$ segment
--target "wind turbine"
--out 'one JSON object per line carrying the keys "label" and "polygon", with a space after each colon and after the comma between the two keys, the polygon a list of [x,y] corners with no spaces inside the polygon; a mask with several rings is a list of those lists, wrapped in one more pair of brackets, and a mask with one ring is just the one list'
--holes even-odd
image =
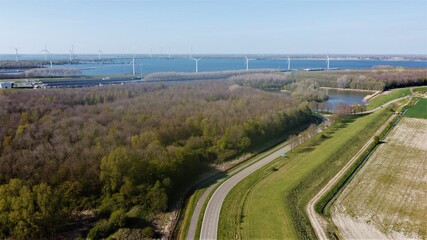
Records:
{"label": "wind turbine", "polygon": [[246,56],[245,55],[246,62],[245,60],[246,70],[249,70],[249,61],[254,60],[255,59],[251,59]]}
{"label": "wind turbine", "polygon": [[16,62],[19,62],[18,53],[19,48],[14,48],[15,50]]}
{"label": "wind turbine", "polygon": [[45,44],[45,48],[42,50],[40,51],[43,52],[44,52],[45,60],[46,62],[47,60],[47,54],[50,53],[47,49],[47,44]]}
{"label": "wind turbine", "polygon": [[328,55],[327,57],[327,70],[331,69],[330,68],[330,59]]}
{"label": "wind turbine", "polygon": [[69,58],[70,64],[72,62],[74,55],[74,45],[72,45],[70,50],[69,51]]}
{"label": "wind turbine", "polygon": [[132,64],[133,70],[133,76],[135,76],[135,56],[133,56],[131,64]]}
{"label": "wind turbine", "polygon": [[196,63],[196,68],[195,72],[198,73],[198,60],[199,62],[200,58],[192,58]]}
{"label": "wind turbine", "polygon": [[[134,50],[134,54],[133,52],[132,61],[128,64],[132,64],[132,71],[133,69],[132,73],[134,77],[135,75],[135,48]],[[141,66],[141,70],[142,72],[142,68]]]}
{"label": "wind turbine", "polygon": [[45,61],[47,61],[49,55],[50,68],[53,68],[53,64],[51,59],[51,55],[52,55],[50,51],[47,50],[47,46],[45,43],[45,48],[40,52],[44,52],[45,57]]}
{"label": "wind turbine", "polygon": [[74,46],[72,43],[70,52],[71,56],[70,55],[71,58],[71,62],[73,60],[75,56],[74,51]]}
{"label": "wind turbine", "polygon": [[140,74],[141,80],[142,82],[143,79],[143,75],[142,68],[143,64],[142,63],[142,58],[141,60],[140,70],[141,76]]}
{"label": "wind turbine", "polygon": [[190,47],[190,54],[189,58],[192,59],[193,59],[192,54],[193,49],[191,45]]}
{"label": "wind turbine", "polygon": [[153,48],[151,48],[150,51],[150,58],[153,58]]}
{"label": "wind turbine", "polygon": [[289,56],[287,57],[288,61],[287,59],[288,68],[288,72],[290,69],[290,65],[291,61]]}
{"label": "wind turbine", "polygon": [[101,54],[104,55],[104,53],[100,50],[98,50],[98,59],[100,63],[101,61]]}

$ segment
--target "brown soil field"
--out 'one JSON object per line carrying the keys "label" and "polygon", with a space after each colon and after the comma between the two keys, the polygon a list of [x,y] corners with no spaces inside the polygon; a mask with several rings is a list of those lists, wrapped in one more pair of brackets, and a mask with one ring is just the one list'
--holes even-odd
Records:
{"label": "brown soil field", "polygon": [[344,239],[427,239],[427,128],[427,120],[408,118],[404,117],[385,139],[385,143],[381,144],[363,167],[338,198],[332,207],[332,219]]}

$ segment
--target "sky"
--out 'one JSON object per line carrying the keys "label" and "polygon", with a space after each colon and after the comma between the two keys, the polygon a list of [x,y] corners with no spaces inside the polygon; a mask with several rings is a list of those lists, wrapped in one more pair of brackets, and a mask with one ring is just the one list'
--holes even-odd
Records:
{"label": "sky", "polygon": [[158,53],[188,54],[192,48],[194,54],[427,54],[427,0],[230,0],[0,0],[0,53],[12,55],[17,47],[21,53],[40,53],[46,44],[48,50],[54,54],[67,53],[73,44],[76,54],[89,53],[97,53],[99,49],[105,53]]}

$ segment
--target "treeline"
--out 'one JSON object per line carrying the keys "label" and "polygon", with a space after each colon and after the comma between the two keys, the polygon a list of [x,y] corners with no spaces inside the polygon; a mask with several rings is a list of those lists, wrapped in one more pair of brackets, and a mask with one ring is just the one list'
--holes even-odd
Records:
{"label": "treeline", "polygon": [[[50,61],[48,60],[19,60],[18,62],[14,60],[3,60],[1,61],[0,62],[0,69],[24,69],[37,68],[41,68],[45,65],[50,65]],[[68,60],[51,60],[54,65],[75,64],[79,63],[79,60],[72,60],[71,62]]]}
{"label": "treeline", "polygon": [[282,88],[293,81],[290,77],[290,73],[249,73],[245,74],[242,74],[230,77],[229,80],[234,82],[242,86],[252,87],[266,90],[271,89],[284,89]]}
{"label": "treeline", "polygon": [[264,69],[258,69],[256,70],[244,70],[228,71],[206,72],[193,73],[179,72],[168,72],[156,73],[150,74],[144,77],[144,81],[175,81],[196,80],[207,80],[222,79],[226,79],[233,76],[240,75],[245,75],[251,73],[270,73],[274,70]]}
{"label": "treeline", "polygon": [[371,90],[377,90],[381,91],[401,87],[418,86],[427,84],[427,69],[409,69],[398,67],[394,68],[390,67],[379,67],[369,70],[334,71],[318,72],[298,72],[293,75],[296,81],[307,79],[313,79],[322,87],[345,88]]}
{"label": "treeline", "polygon": [[24,72],[24,76],[27,77],[38,77],[57,76],[76,76],[81,75],[81,71],[80,69],[68,68],[38,68],[34,69],[31,69]]}
{"label": "treeline", "polygon": [[0,79],[19,79],[23,78],[44,77],[60,77],[81,76],[81,71],[80,69],[68,68],[33,68],[35,69],[30,69],[23,72],[15,73],[11,74],[7,73],[0,74]]}
{"label": "treeline", "polygon": [[158,237],[152,222],[153,216],[166,210],[171,203],[171,198],[180,194],[177,190],[187,185],[207,169],[210,164],[224,161],[273,137],[277,137],[313,120],[310,109],[295,99],[223,82],[206,81],[189,84],[174,84],[170,85],[152,84],[114,86],[98,88],[0,92],[0,120],[2,124],[0,134],[0,238],[40,238],[66,231],[71,214],[86,209],[97,209],[97,217],[101,219],[89,233],[88,237],[95,239],[103,238],[123,227],[137,227],[140,237]]}
{"label": "treeline", "polygon": [[46,61],[34,60],[21,60],[17,62],[18,61],[6,60],[2,60],[4,61],[0,61],[0,69],[23,69],[38,68],[44,66],[42,65],[50,64],[50,63]]}

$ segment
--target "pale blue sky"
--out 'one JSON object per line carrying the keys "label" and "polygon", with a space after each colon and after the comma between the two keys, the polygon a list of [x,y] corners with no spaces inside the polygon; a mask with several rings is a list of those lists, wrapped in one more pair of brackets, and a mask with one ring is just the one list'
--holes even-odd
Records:
{"label": "pale blue sky", "polygon": [[189,0],[185,1],[177,0],[7,0],[0,0],[0,53],[14,53],[13,47],[18,47],[22,53],[39,53],[46,43],[51,53],[66,53],[74,43],[76,53],[95,53],[100,49],[106,53],[130,53],[134,47],[137,53],[149,53],[152,47],[154,53],[159,53],[162,47],[164,53],[188,53],[191,45],[194,53],[250,53],[305,54],[309,53],[332,54],[427,54],[427,0],[282,0]]}

